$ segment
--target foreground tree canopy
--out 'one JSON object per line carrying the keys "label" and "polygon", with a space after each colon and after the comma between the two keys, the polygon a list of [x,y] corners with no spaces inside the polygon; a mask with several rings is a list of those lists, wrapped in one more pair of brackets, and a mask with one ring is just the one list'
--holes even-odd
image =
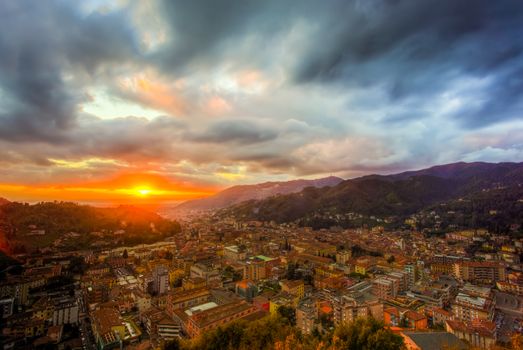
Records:
{"label": "foreground tree canopy", "polygon": [[297,328],[293,327],[289,319],[280,315],[268,317],[254,322],[237,321],[209,332],[198,338],[187,341],[175,341],[165,344],[164,350],[263,350],[267,349],[284,350],[369,350],[373,349],[388,350],[395,350],[404,349],[402,337],[395,334],[384,328],[383,324],[371,318],[367,319],[360,319],[348,325],[341,325],[332,330],[317,331],[310,335],[304,335]]}

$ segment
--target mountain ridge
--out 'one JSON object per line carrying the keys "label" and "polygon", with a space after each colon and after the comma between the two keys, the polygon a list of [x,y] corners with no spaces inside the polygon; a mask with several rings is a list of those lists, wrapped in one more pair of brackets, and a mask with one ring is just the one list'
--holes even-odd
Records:
{"label": "mountain ridge", "polygon": [[258,200],[281,194],[285,194],[297,192],[306,187],[323,187],[336,185],[343,181],[343,179],[333,176],[309,180],[305,179],[301,179],[286,181],[272,181],[249,185],[238,185],[230,187],[210,197],[187,201],[178,205],[173,209],[176,211],[199,211],[214,210],[223,208],[249,200],[257,199]]}
{"label": "mountain ridge", "polygon": [[457,201],[461,198],[482,198],[483,207],[489,203],[485,196],[493,196],[500,191],[506,194],[496,199],[495,204],[507,208],[513,213],[516,204],[518,209],[523,198],[523,163],[487,163],[483,162],[469,163],[460,162],[442,165],[420,170],[388,175],[371,175],[346,180],[333,187],[321,189],[307,188],[297,193],[276,196],[258,201],[252,200],[224,209],[223,214],[232,214],[238,218],[282,222],[291,222],[323,213],[338,215],[352,212],[370,216],[407,216],[445,201]]}

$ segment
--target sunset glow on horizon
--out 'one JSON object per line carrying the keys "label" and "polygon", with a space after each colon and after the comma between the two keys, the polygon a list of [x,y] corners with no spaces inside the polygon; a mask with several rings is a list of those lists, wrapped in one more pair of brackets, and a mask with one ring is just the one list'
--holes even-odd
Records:
{"label": "sunset glow on horizon", "polygon": [[[45,184],[31,185],[9,184],[0,184],[0,193],[10,200],[25,202],[34,202],[51,200],[80,202],[85,203],[127,204],[144,203],[174,203],[187,200],[206,197],[215,193],[219,189],[211,187],[197,187],[191,184],[171,182],[160,176],[145,174],[135,174],[131,175],[125,175],[105,181],[67,184]],[[149,185],[143,185],[146,180]]]}

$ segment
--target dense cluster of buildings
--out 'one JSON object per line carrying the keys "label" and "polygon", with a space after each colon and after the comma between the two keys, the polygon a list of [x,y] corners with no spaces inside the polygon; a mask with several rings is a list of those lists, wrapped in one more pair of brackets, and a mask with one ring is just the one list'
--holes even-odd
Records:
{"label": "dense cluster of buildings", "polygon": [[315,230],[293,226],[259,222],[239,223],[233,220],[205,217],[185,224],[183,234],[155,244],[120,248],[104,251],[76,251],[18,257],[24,264],[21,273],[7,273],[0,285],[0,311],[3,349],[53,345],[72,348],[157,348],[174,338],[194,338],[207,331],[240,319],[251,321],[283,312],[295,315],[296,325],[304,334],[320,334],[339,324],[352,322],[360,317],[374,317],[402,336],[409,348],[424,349],[423,344],[448,344],[459,348],[467,344],[486,349],[497,343],[506,342],[512,333],[521,331],[523,316],[523,269],[519,258],[523,252],[523,240],[491,235],[485,231],[461,231],[434,238],[415,231],[389,232],[381,228]]}

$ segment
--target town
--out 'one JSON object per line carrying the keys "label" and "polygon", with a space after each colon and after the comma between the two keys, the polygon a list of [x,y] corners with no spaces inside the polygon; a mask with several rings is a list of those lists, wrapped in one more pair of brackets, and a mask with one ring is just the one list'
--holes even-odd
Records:
{"label": "town", "polygon": [[523,239],[514,239],[505,235],[494,235],[484,229],[459,230],[436,236],[417,231],[409,218],[403,230],[389,231],[380,226],[345,229],[338,227],[318,230],[289,224],[255,221],[238,221],[233,218],[205,215],[183,221],[181,233],[152,244],[65,251],[55,247],[43,253],[21,254],[13,256],[23,264],[4,270],[0,290],[3,349],[42,348],[53,346],[58,349],[163,348],[172,340],[197,338],[207,332],[241,319],[250,323],[277,314],[286,315],[302,334],[318,336],[339,324],[352,322],[359,318],[374,318],[402,337],[408,349],[429,349],[426,344],[435,344],[440,347],[491,349],[496,345],[510,344],[512,339],[523,331],[523,273],[520,258],[523,251]]}

